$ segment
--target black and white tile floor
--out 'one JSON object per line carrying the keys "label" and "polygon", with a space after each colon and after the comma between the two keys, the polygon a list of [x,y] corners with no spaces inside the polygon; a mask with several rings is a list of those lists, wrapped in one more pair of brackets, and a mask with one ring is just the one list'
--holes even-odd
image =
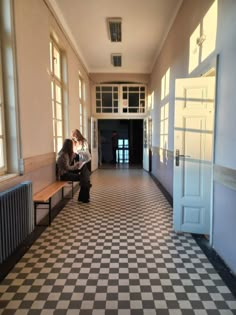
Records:
{"label": "black and white tile floor", "polygon": [[78,203],[75,196],[57,216],[51,226],[47,228],[7,276],[0,284],[0,315],[6,315],[52,315],[194,315],[229,315],[236,314],[236,300],[190,234],[176,235],[172,229],[172,208],[148,174],[141,170],[125,170],[98,170],[92,176],[91,202],[88,204]]}

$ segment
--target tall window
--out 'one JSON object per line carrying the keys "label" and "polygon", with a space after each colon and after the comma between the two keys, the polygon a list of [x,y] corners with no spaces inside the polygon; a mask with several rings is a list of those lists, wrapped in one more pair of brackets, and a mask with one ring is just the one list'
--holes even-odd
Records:
{"label": "tall window", "polygon": [[[7,166],[6,163],[6,144],[5,133],[4,114],[4,107],[3,98],[2,79],[2,74],[1,53],[1,49],[0,52],[0,175],[3,175],[6,171]],[[0,44],[0,50],[1,48],[1,42]]]}
{"label": "tall window", "polygon": [[51,82],[51,94],[52,102],[53,124],[53,132],[54,148],[54,152],[58,153],[62,146],[63,142],[63,107],[62,88],[63,84],[62,80],[61,61],[62,61],[61,52],[52,39],[50,42],[50,60]]}
{"label": "tall window", "polygon": [[84,133],[84,117],[85,99],[85,84],[81,76],[79,78],[79,111],[80,117],[79,126],[81,133]]}

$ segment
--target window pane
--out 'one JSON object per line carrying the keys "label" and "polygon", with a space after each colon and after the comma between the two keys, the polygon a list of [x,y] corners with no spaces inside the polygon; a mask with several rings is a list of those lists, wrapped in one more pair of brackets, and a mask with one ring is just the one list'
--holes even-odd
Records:
{"label": "window pane", "polygon": [[53,119],[53,135],[55,135],[55,127],[56,121],[57,120]]}
{"label": "window pane", "polygon": [[105,86],[103,87],[102,88],[102,92],[112,92],[112,86]]}
{"label": "window pane", "polygon": [[85,103],[86,99],[86,86],[84,82],[83,84],[83,100]]}
{"label": "window pane", "polygon": [[52,42],[50,42],[50,48],[49,46],[50,52],[50,71],[53,72],[53,62],[52,47]]}
{"label": "window pane", "polygon": [[104,108],[103,106],[102,112],[105,113],[111,113],[112,112],[112,108],[106,108],[108,107]]}
{"label": "window pane", "polygon": [[102,106],[105,107],[112,107],[112,94],[108,93],[110,94],[106,93],[108,94],[102,94]]}
{"label": "window pane", "polygon": [[57,85],[56,86],[56,101],[60,103],[62,102],[61,93],[61,87]]}
{"label": "window pane", "polygon": [[139,92],[139,87],[129,87],[129,92]]}
{"label": "window pane", "polygon": [[62,137],[62,121],[57,121],[57,137]]}
{"label": "window pane", "polygon": [[63,145],[63,142],[61,137],[57,138],[57,151],[58,153],[61,149]]}
{"label": "window pane", "polygon": [[55,117],[55,112],[54,105],[54,101],[52,101],[52,110],[53,120]]}
{"label": "window pane", "polygon": [[129,94],[129,107],[139,107],[139,95],[137,94],[131,93],[133,94]]}
{"label": "window pane", "polygon": [[56,118],[60,120],[62,120],[62,108],[61,104],[58,103],[56,104],[57,108],[57,117]]}
{"label": "window pane", "polygon": [[83,97],[82,96],[82,83],[80,78],[79,80],[79,98]]}
{"label": "window pane", "polygon": [[54,152],[59,152],[56,148],[56,142],[55,138],[53,138],[54,146]]}
{"label": "window pane", "polygon": [[59,52],[55,46],[54,48],[54,59],[53,57],[54,63],[54,74],[60,79],[61,77],[61,73],[60,75],[61,70],[60,65],[60,56]]}
{"label": "window pane", "polygon": [[118,147],[123,147],[123,139],[118,139]]}
{"label": "window pane", "polygon": [[136,108],[129,108],[129,112],[132,113],[138,113],[139,109],[135,107]]}
{"label": "window pane", "polygon": [[54,84],[55,83],[51,82],[51,98],[54,99]]}

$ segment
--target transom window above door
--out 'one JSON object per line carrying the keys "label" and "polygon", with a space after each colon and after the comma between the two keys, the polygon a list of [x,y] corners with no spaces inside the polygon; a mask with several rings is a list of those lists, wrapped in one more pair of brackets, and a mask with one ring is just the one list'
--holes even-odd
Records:
{"label": "transom window above door", "polygon": [[95,86],[96,110],[96,114],[110,114],[108,113],[125,115],[130,114],[145,114],[146,110],[146,99],[147,89],[145,85],[135,84],[102,84]]}

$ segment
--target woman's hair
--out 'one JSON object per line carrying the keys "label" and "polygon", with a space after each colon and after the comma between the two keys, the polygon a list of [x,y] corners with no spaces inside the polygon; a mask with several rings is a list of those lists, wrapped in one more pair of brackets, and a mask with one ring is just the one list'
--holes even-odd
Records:
{"label": "woman's hair", "polygon": [[65,139],[63,144],[62,148],[59,153],[63,152],[68,154],[70,158],[72,156],[73,152],[73,143],[71,139]]}
{"label": "woman's hair", "polygon": [[86,141],[86,140],[78,129],[74,129],[72,132],[72,139],[75,139],[77,141],[82,141],[82,142]]}

